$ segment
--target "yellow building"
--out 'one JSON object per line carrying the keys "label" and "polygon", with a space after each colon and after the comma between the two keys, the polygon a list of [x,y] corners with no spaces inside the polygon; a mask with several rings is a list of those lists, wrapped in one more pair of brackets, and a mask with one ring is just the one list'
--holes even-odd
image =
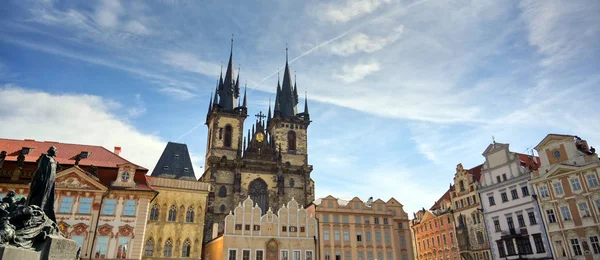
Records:
{"label": "yellow building", "polygon": [[318,226],[315,217],[302,207],[293,199],[279,209],[276,215],[270,208],[263,216],[261,208],[248,197],[244,202],[240,204],[224,218],[224,233],[206,243],[203,254],[205,260],[251,260],[302,260],[315,260],[317,239],[317,230]]}
{"label": "yellow building", "polygon": [[594,148],[588,146],[587,142],[576,136],[568,135],[548,134],[535,148],[539,155],[541,162],[540,168],[532,174],[531,182],[540,203],[544,222],[552,245],[554,259],[600,259],[600,186],[599,182],[600,160]]}
{"label": "yellow building", "polygon": [[403,205],[393,198],[385,202],[379,199],[375,201],[370,200],[365,203],[356,197],[351,200],[342,200],[329,196],[315,202],[317,218],[319,219],[319,244],[320,260],[349,260],[353,259],[360,260],[405,260],[414,258],[408,215],[403,209]]}
{"label": "yellow building", "polygon": [[204,221],[207,198],[210,188],[210,184],[196,181],[186,145],[169,142],[153,171],[150,183],[159,193],[156,198],[152,201],[149,212],[143,254],[143,259],[187,258],[200,259],[203,240]]}

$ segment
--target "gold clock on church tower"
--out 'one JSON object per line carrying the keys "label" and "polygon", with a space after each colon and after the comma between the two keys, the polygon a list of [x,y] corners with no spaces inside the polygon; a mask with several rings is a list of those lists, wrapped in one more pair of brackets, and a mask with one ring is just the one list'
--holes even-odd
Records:
{"label": "gold clock on church tower", "polygon": [[257,133],[255,137],[256,137],[256,140],[260,143],[264,141],[264,134],[259,132],[260,133]]}

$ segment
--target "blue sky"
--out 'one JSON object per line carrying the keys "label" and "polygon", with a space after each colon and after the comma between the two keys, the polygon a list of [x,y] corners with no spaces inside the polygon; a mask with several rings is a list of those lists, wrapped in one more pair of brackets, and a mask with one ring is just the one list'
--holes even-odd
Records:
{"label": "blue sky", "polygon": [[[168,140],[188,143],[198,173],[202,172],[207,130],[203,124],[209,99],[223,62],[228,60],[231,34],[235,34],[234,51],[235,68],[241,67],[240,81],[247,82],[250,113],[266,112],[269,100],[274,98],[278,71],[284,66],[286,43],[290,50],[291,69],[296,72],[299,91],[308,93],[312,123],[309,129],[309,160],[314,166],[317,196],[397,198],[409,214],[422,207],[429,207],[448,188],[459,162],[470,169],[483,161],[481,154],[494,137],[500,142],[509,143],[514,152],[526,152],[549,133],[577,134],[593,145],[600,141],[597,101],[600,96],[600,3],[596,1],[441,1],[365,0],[315,1],[177,1],[37,1],[4,1],[0,12],[0,136],[5,138],[49,140],[123,147],[123,155],[135,163],[152,169]],[[246,128],[256,119],[249,116]]]}

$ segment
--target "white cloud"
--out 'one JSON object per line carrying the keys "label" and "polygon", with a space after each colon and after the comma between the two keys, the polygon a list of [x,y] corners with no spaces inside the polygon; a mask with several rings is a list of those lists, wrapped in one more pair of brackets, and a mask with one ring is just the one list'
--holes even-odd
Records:
{"label": "white cloud", "polygon": [[138,35],[142,36],[146,36],[151,34],[151,32],[145,25],[138,21],[133,20],[128,22],[127,22],[124,27],[124,29],[128,32]]}
{"label": "white cloud", "polygon": [[96,21],[98,24],[104,27],[113,29],[117,27],[119,23],[119,14],[121,11],[121,3],[117,0],[104,0],[97,9],[95,13]]}
{"label": "white cloud", "polygon": [[0,127],[0,136],[13,139],[31,139],[95,145],[101,145],[112,151],[114,146],[123,146],[122,156],[127,159],[150,170],[154,167],[166,144],[157,136],[144,133],[120,119],[115,113],[114,109],[120,106],[113,101],[97,96],[82,94],[51,94],[46,92],[26,89],[13,85],[5,85],[0,88],[0,120],[5,127]]}
{"label": "white cloud", "polygon": [[203,61],[193,54],[186,52],[177,52],[167,51],[162,54],[162,62],[175,68],[180,69],[186,71],[214,77],[220,69],[219,65]]}
{"label": "white cloud", "polygon": [[333,77],[346,83],[350,83],[358,81],[364,79],[368,75],[378,71],[381,69],[379,64],[375,60],[370,62],[357,64],[353,66],[344,65],[341,73],[336,73]]}
{"label": "white cloud", "polygon": [[399,25],[395,30],[391,31],[385,31],[389,35],[386,37],[371,37],[363,33],[358,33],[354,34],[351,38],[337,43],[331,44],[330,49],[331,52],[337,55],[344,56],[348,56],[354,54],[358,52],[362,52],[369,53],[377,51],[394,42],[398,40],[401,36],[403,32],[404,27]]}
{"label": "white cloud", "polygon": [[179,88],[173,87],[166,87],[159,89],[160,92],[181,100],[187,100],[196,97],[197,95],[187,90]]}
{"label": "white cloud", "polygon": [[325,10],[325,17],[329,20],[333,22],[343,23],[355,18],[359,17],[363,15],[371,13],[379,8],[382,4],[389,4],[392,0],[346,0],[344,4],[341,5],[337,3],[329,5]]}
{"label": "white cloud", "polygon": [[138,117],[145,113],[146,111],[145,103],[144,102],[141,97],[141,94],[136,94],[134,100],[135,106],[128,109],[128,114],[130,118],[133,118]]}

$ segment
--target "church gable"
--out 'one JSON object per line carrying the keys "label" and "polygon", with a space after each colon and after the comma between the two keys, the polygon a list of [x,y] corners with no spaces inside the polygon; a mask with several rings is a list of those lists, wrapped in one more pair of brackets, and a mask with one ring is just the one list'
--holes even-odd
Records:
{"label": "church gable", "polygon": [[80,168],[75,166],[57,173],[56,184],[56,188],[68,189],[91,190],[102,191],[106,191],[107,189],[104,185],[87,173]]}

